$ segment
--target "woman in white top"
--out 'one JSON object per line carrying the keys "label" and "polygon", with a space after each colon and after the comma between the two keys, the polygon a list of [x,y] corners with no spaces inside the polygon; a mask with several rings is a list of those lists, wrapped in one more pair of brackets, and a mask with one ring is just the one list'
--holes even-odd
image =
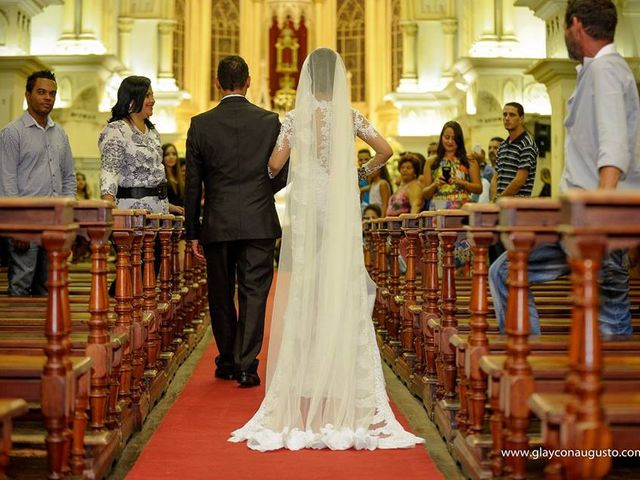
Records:
{"label": "woman in white top", "polygon": [[386,212],[387,210],[388,202],[391,195],[391,181],[386,166],[383,167],[375,171],[369,176],[368,181],[370,185],[369,196],[369,204],[375,204],[379,206],[382,212]]}

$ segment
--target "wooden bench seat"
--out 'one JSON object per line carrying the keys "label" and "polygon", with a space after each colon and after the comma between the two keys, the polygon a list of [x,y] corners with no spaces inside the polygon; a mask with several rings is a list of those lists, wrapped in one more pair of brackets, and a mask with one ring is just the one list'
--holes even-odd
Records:
{"label": "wooden bench seat", "polygon": [[[0,354],[26,354],[31,355],[35,353],[41,354],[42,350],[46,344],[46,340],[39,331],[4,331],[0,330]],[[71,354],[84,354],[87,346],[87,336],[86,332],[74,330],[69,337],[71,344]],[[129,339],[128,335],[123,332],[118,333],[114,332],[110,332],[110,336],[111,348],[114,353],[114,358],[118,355],[121,348],[128,343]]]}
{"label": "wooden bench seat", "polygon": [[[609,424],[629,424],[640,425],[640,392],[630,392],[608,391],[606,388],[601,398],[603,405],[606,419]],[[529,400],[529,405],[534,414],[546,423],[559,425],[565,417],[567,405],[571,399],[571,395],[563,393],[534,393]],[[636,437],[635,447],[637,448],[637,439]],[[614,443],[616,438],[614,434]]]}
{"label": "wooden bench seat", "polygon": [[5,479],[6,470],[9,460],[9,452],[11,451],[13,435],[13,429],[12,422],[14,418],[24,414],[27,410],[27,403],[24,399],[10,398],[0,398],[0,479]]}
{"label": "wooden bench seat", "polygon": [[[628,356],[605,355],[602,374],[603,380],[623,380],[632,382],[637,390],[637,378],[640,377],[640,357]],[[564,381],[569,368],[569,360],[567,356],[533,355],[529,355],[527,359],[532,369],[532,374],[535,380],[560,380]],[[480,366],[487,375],[493,376],[505,370],[504,365],[508,355],[484,355],[480,362]]]}
{"label": "wooden bench seat", "polygon": [[[569,338],[567,335],[547,334],[529,337],[529,345],[532,351],[542,350],[559,351],[566,353],[569,347],[568,344]],[[628,352],[640,351],[640,335],[636,334],[627,340],[621,340],[607,341],[603,342],[603,349],[610,353],[615,351]],[[506,351],[507,343],[507,336],[498,334],[488,334],[489,348],[492,351]],[[456,347],[464,350],[468,345],[468,335],[464,334],[453,335],[450,341]]]}
{"label": "wooden bench seat", "polygon": [[[28,355],[0,355],[0,386],[8,379],[35,378],[40,379],[46,360],[46,356]],[[73,373],[76,378],[90,371],[92,363],[91,357],[72,357],[71,361]]]}

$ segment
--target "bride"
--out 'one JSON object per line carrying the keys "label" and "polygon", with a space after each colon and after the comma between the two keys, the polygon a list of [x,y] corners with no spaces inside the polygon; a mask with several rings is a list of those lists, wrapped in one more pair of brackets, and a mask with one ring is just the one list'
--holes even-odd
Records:
{"label": "bride", "polygon": [[[345,67],[339,55],[331,49],[322,48],[311,52],[302,67],[294,110],[286,115],[275,149],[269,161],[270,174],[276,176],[290,157],[287,214],[289,227],[283,234],[268,354],[266,395],[259,409],[246,425],[232,433],[231,442],[247,441],[249,448],[261,451],[281,449],[326,448],[336,450],[410,447],[424,440],[404,430],[394,417],[385,389],[382,367],[371,317],[376,288],[364,267],[359,194],[357,173],[366,175],[383,166],[392,153],[388,144],[359,112],[351,109]],[[376,155],[358,172],[355,166],[355,134],[376,150]]]}

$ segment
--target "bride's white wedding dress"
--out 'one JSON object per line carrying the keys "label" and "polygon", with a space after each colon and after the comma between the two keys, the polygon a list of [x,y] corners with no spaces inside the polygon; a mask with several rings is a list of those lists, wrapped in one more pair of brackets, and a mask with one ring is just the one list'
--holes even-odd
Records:
{"label": "bride's white wedding dress", "polygon": [[[268,355],[266,395],[257,412],[243,427],[233,432],[230,441],[235,442],[247,441],[248,447],[261,451],[312,448],[348,449],[407,448],[424,441],[404,430],[392,412],[386,392],[380,356],[371,317],[375,295],[375,286],[364,267],[358,184],[355,165],[355,135],[370,143],[379,135],[362,115],[349,107],[346,78],[341,60],[331,50],[321,49],[321,54],[307,58],[300,79],[295,110],[286,115],[274,154],[290,158],[287,216],[283,235]],[[369,163],[367,170],[379,167]]]}

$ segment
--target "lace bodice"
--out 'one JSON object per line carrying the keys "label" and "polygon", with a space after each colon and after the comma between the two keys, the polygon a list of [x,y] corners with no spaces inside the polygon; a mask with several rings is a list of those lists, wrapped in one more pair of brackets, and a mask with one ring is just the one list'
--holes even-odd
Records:
{"label": "lace bodice", "polygon": [[[320,140],[318,143],[318,158],[320,166],[327,170],[329,166],[329,139],[332,111],[330,102],[326,101],[318,101],[316,109],[317,120],[319,127]],[[293,139],[295,132],[295,110],[286,113],[276,145],[276,148],[280,151],[291,148]],[[381,135],[357,109],[352,109],[354,135],[366,141]]]}

